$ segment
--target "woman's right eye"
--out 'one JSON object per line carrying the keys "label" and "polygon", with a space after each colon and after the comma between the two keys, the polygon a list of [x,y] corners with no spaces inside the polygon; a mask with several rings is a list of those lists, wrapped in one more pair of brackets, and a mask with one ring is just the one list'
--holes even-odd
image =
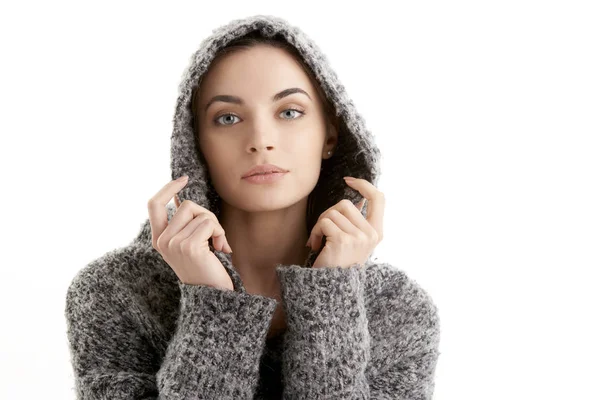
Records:
{"label": "woman's right eye", "polygon": [[216,118],[214,121],[217,125],[232,125],[227,123],[225,124],[219,123],[219,120],[224,117],[232,117],[239,118],[233,114],[227,113],[228,114],[224,114]]}

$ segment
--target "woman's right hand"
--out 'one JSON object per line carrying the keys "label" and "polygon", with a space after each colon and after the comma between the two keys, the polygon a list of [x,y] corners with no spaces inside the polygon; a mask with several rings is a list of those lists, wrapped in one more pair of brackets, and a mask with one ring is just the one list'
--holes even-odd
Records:
{"label": "woman's right hand", "polygon": [[182,283],[193,285],[205,285],[223,289],[234,290],[232,280],[221,262],[210,249],[208,241],[212,237],[214,248],[220,251],[233,252],[226,239],[224,230],[213,212],[187,199],[179,206],[176,200],[177,210],[169,222],[167,212],[166,205],[187,183],[187,178],[182,181],[173,180],[167,184],[147,202],[152,235],[152,245],[175,272]]}

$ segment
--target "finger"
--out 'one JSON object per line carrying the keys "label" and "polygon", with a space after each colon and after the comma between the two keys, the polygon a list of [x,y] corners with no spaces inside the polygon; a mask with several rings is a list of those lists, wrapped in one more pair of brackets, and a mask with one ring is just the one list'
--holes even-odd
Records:
{"label": "finger", "polygon": [[317,226],[324,217],[327,217],[328,214],[331,210],[336,209],[343,200],[342,200],[327,209],[320,214],[311,231],[308,238],[307,244],[312,250],[315,246],[315,242],[319,244],[319,248],[321,247],[322,243],[322,235],[319,236],[318,241],[317,240],[314,233]]}
{"label": "finger", "polygon": [[211,219],[206,212],[194,218],[191,222],[190,222],[179,232],[175,235],[173,239],[176,239],[180,243],[189,238],[194,232],[201,223],[206,220]]}
{"label": "finger", "polygon": [[156,243],[161,234],[162,234],[168,225],[168,216],[166,208],[167,203],[172,199],[175,194],[184,188],[187,183],[187,178],[181,181],[177,180],[173,180],[165,185],[164,187],[149,200],[148,205],[149,220],[151,225],[152,241],[154,247],[156,247]]}
{"label": "finger", "polygon": [[322,237],[326,236],[329,241],[336,242],[340,236],[344,233],[332,220],[327,217],[316,223],[311,232],[311,239],[312,237],[311,246],[312,250],[315,251],[320,249],[321,245],[316,249],[312,246],[316,238],[319,238],[319,244],[322,240]]}
{"label": "finger", "polygon": [[[207,235],[209,239],[210,231],[214,231],[215,227],[213,225],[212,221],[208,218],[204,219],[201,219],[201,223],[197,224],[194,230],[189,237],[185,240],[198,242],[202,243],[207,242]],[[216,250],[218,250],[214,245]]]}
{"label": "finger", "polygon": [[383,234],[383,215],[385,204],[384,194],[368,181],[360,178],[355,178],[353,179],[345,179],[347,184],[351,187],[359,191],[359,192],[368,202],[366,219],[381,237]]}
{"label": "finger", "polygon": [[232,252],[231,248],[228,243],[224,230],[222,235],[213,235],[212,239],[213,245],[214,248],[219,251],[224,252]]}
{"label": "finger", "polygon": [[[227,243],[224,236],[224,230],[222,235],[215,235],[216,233],[220,233],[223,228],[219,225],[214,223],[214,219],[207,217],[203,217],[202,215],[197,217],[193,221],[188,224],[184,230],[188,231],[188,227],[192,226],[192,230],[188,237],[182,240],[195,240],[206,241],[212,237],[214,249],[222,252],[227,251]],[[205,232],[206,228],[212,230],[212,234],[208,238]],[[195,222],[197,220],[200,222]],[[204,222],[208,220],[208,222]]]}
{"label": "finger", "polygon": [[[321,213],[317,221],[327,215],[327,213],[331,211],[336,209],[341,212],[344,201],[345,200],[351,204],[352,204],[349,200],[345,199],[344,199],[333,205]],[[364,204],[365,199],[364,199],[360,202],[353,205],[360,210]]]}
{"label": "finger", "polygon": [[[335,209],[341,213],[356,229],[366,234],[370,237],[374,229],[368,221],[363,216],[361,212],[357,207],[353,207],[343,200],[336,204]],[[364,204],[364,200],[360,202]]]}
{"label": "finger", "polygon": [[163,233],[164,237],[165,243],[168,243],[172,237],[182,230],[194,219],[202,214],[206,214],[216,225],[215,231],[212,237],[213,245],[214,249],[221,249],[223,246],[222,242],[226,243],[225,232],[215,215],[210,211],[191,201],[184,201],[172,218],[167,227]]}
{"label": "finger", "polygon": [[[357,225],[352,222],[341,212],[336,209],[329,212],[327,218],[331,220],[339,229],[342,232],[350,236],[355,237],[359,237],[362,232]],[[360,217],[367,226],[368,224],[360,214]],[[317,240],[320,241],[322,240],[322,236],[317,236]],[[372,229],[370,225],[368,229]]]}
{"label": "finger", "polygon": [[[328,209],[319,216],[318,222],[323,218],[329,218],[338,224],[341,230],[350,235],[358,237],[363,231],[369,238],[374,228],[369,224],[358,209],[356,205],[353,205],[349,200],[344,199],[334,205]],[[316,237],[315,240],[319,243],[320,237]],[[313,234],[311,230],[311,236],[309,241]]]}

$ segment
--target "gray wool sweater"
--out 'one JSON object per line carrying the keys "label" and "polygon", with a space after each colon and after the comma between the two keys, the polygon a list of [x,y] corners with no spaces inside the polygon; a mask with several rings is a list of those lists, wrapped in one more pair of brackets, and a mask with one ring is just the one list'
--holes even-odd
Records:
{"label": "gray wool sweater", "polygon": [[[150,222],[146,218],[136,236],[127,246],[109,251],[80,270],[70,284],[66,296],[65,313],[77,399],[431,399],[434,391],[434,378],[439,352],[440,329],[437,308],[428,293],[401,270],[370,258],[364,266],[311,268],[319,252],[311,252],[303,265],[276,265],[287,323],[286,332],[266,338],[278,299],[247,293],[229,254],[211,248],[230,276],[234,285],[233,291],[201,285],[184,284],[152,246]],[[188,184],[179,194],[180,201],[189,199],[219,215],[219,198],[211,184],[204,160],[200,157],[194,139],[191,97],[216,51],[231,40],[255,31],[266,36],[279,35],[294,45],[314,72],[325,93],[332,101],[341,124],[339,142],[317,185],[329,203],[322,211],[345,198],[355,203],[361,199],[360,194],[343,183],[341,178],[348,175],[366,179],[376,186],[379,173],[380,153],[371,134],[324,55],[313,41],[300,30],[279,17],[257,15],[234,21],[214,30],[193,55],[181,81],[175,112],[171,146],[172,179],[188,174]],[[175,206],[169,202],[167,208],[169,221],[175,213]]]}

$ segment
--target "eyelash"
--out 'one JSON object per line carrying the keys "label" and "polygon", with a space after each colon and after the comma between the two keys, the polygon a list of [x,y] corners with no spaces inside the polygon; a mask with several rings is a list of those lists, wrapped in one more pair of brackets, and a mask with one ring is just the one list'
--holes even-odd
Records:
{"label": "eyelash", "polygon": [[[218,122],[221,117],[227,116],[229,115],[237,117],[235,114],[230,113],[226,113],[220,115],[213,120],[214,124],[218,126],[231,126],[234,124],[221,124]],[[285,120],[292,121],[302,118],[302,117],[305,113],[304,111],[294,108],[289,108],[284,110],[281,112],[290,111],[295,111],[299,113],[300,115],[299,117],[290,119],[284,118]]]}

